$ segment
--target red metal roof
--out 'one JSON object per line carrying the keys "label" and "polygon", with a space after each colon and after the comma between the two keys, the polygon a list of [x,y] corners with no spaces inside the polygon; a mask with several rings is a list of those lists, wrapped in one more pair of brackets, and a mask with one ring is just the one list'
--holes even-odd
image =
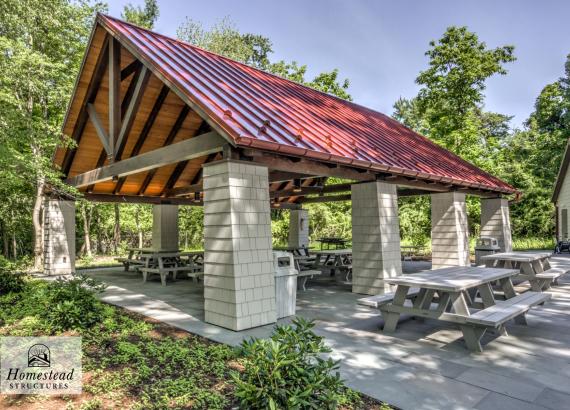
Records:
{"label": "red metal roof", "polygon": [[123,43],[130,45],[148,66],[166,78],[205,112],[232,138],[237,146],[250,147],[404,175],[509,193],[516,191],[511,186],[448,151],[384,114],[315,90],[196,47],[184,42],[164,36],[105,15],[98,15],[98,22]]}

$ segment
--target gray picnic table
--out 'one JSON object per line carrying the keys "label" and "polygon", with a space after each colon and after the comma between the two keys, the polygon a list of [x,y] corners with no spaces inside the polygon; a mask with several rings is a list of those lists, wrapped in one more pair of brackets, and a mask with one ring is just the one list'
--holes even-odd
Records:
{"label": "gray picnic table", "polygon": [[529,281],[532,291],[543,291],[549,288],[552,284],[557,282],[558,278],[568,271],[564,268],[552,268],[549,262],[550,252],[531,253],[515,252],[504,252],[483,256],[481,259],[487,267],[493,267],[514,268],[519,269],[520,273],[516,278],[525,281]]}
{"label": "gray picnic table", "polygon": [[[551,297],[548,293],[528,292],[518,296],[510,279],[519,273],[518,269],[487,268],[479,267],[450,267],[385,279],[385,282],[396,286],[396,292],[360,299],[359,304],[380,309],[384,320],[384,332],[395,332],[401,314],[407,314],[415,317],[435,319],[459,325],[468,348],[473,351],[482,352],[481,339],[487,330],[493,330],[502,335],[506,335],[505,323],[513,318],[517,324],[526,324],[526,313],[533,306],[543,303]],[[498,281],[502,290],[504,300],[497,299],[490,283]]]}

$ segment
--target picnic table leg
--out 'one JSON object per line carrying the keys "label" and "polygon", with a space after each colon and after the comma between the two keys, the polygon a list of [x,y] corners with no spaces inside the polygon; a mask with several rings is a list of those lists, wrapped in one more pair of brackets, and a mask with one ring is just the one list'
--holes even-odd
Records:
{"label": "picnic table leg", "polygon": [[484,308],[487,308],[496,304],[495,303],[493,292],[489,283],[484,284],[477,287],[483,303]]}
{"label": "picnic table leg", "polygon": [[[467,325],[460,325],[460,328],[463,334],[464,339],[468,349],[475,352],[482,352],[483,350],[480,341],[486,330],[485,328],[480,328]],[[453,292],[449,294],[454,313],[464,316],[469,316],[470,314],[463,292]]]}
{"label": "picnic table leg", "polygon": [[522,263],[521,265],[521,269],[522,273],[529,277],[529,282],[533,291],[540,292],[543,290],[543,285],[539,279],[535,277],[535,265],[531,263]]}
{"label": "picnic table leg", "polygon": [[[381,311],[384,319],[384,324],[383,331],[387,333],[393,333],[396,329],[400,315],[400,313],[395,312],[391,312]],[[402,306],[404,305],[409,288],[409,286],[398,285],[392,304],[395,306]]]}
{"label": "picnic table leg", "polygon": [[483,350],[480,341],[486,330],[485,328],[474,327],[467,325],[461,325],[460,327],[462,331],[464,339],[468,349],[474,352],[482,352]]}

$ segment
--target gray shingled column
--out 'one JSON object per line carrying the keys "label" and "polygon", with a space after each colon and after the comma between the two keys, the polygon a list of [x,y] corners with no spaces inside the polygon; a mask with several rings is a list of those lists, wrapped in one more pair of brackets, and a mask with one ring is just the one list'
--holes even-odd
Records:
{"label": "gray shingled column", "polygon": [[302,247],[309,247],[309,214],[308,210],[301,209],[297,210],[290,210],[289,229],[288,243],[289,247],[301,248]]}
{"label": "gray shingled column", "polygon": [[482,199],[481,200],[481,236],[487,236],[497,238],[502,252],[512,252],[512,242],[509,209],[509,204],[507,199],[502,198]]}
{"label": "gray shingled column", "polygon": [[446,193],[431,194],[432,244],[432,269],[453,266],[470,266],[469,256],[468,225],[465,197],[465,193],[453,192]]}
{"label": "gray shingled column", "polygon": [[384,183],[379,181],[352,185],[352,221],[353,279],[352,292],[374,295],[390,291],[390,286],[384,282],[385,278],[396,276],[402,274],[399,224],[397,194],[396,185]]}
{"label": "gray shingled column", "polygon": [[152,247],[154,250],[167,251],[177,251],[179,247],[178,208],[178,205],[153,205],[153,219],[152,242]]}
{"label": "gray shingled column", "polygon": [[44,216],[44,273],[47,275],[60,275],[73,273],[75,269],[75,202],[55,199],[48,199],[45,201]]}
{"label": "gray shingled column", "polygon": [[272,249],[268,173],[267,167],[226,160],[203,165],[204,203],[204,239],[205,255],[204,282],[205,316],[206,322],[234,330],[242,330],[276,322],[274,271]]}

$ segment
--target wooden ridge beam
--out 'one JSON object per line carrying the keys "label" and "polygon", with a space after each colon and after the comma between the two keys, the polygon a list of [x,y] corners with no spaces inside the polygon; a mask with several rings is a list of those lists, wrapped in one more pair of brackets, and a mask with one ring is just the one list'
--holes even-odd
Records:
{"label": "wooden ridge beam", "polygon": [[105,181],[115,178],[152,170],[174,163],[207,155],[214,152],[222,151],[226,142],[220,135],[215,132],[210,132],[197,137],[192,138],[170,145],[96,169],[87,172],[67,179],[67,183],[78,188]]}

